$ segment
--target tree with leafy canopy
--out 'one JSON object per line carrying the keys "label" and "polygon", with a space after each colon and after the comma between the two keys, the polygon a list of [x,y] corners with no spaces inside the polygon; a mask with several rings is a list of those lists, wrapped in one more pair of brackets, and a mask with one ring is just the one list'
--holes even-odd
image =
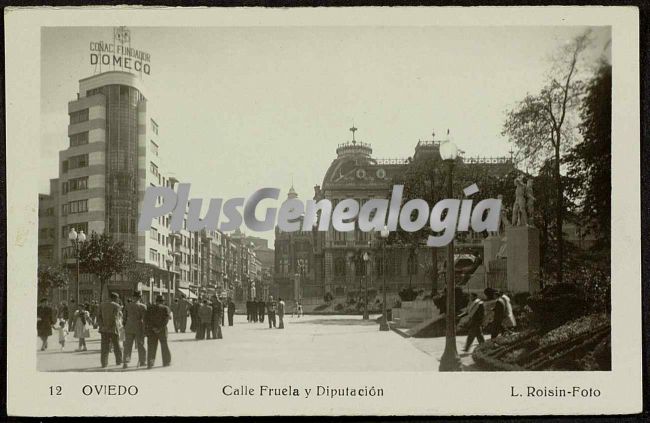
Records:
{"label": "tree with leafy canopy", "polygon": [[[404,185],[403,204],[413,199],[422,199],[428,202],[429,210],[439,201],[444,198],[445,176],[443,162],[438,154],[429,154],[417,159],[410,159],[406,167],[406,171],[396,178],[395,183]],[[433,232],[428,224],[418,231],[407,232],[398,227],[397,231],[391,232],[387,241],[388,243],[402,245],[408,249],[409,257],[412,261],[417,252],[418,248],[425,243],[429,235],[433,235]],[[437,291],[438,267],[438,248],[428,246],[431,250],[431,272],[429,272],[433,292]]]}
{"label": "tree with leafy canopy", "polygon": [[87,241],[81,244],[79,255],[80,265],[85,272],[96,275],[100,282],[100,302],[102,301],[103,291],[105,286],[112,277],[129,269],[134,261],[133,253],[120,242],[114,241],[110,235],[105,233],[99,234],[93,232]]}
{"label": "tree with leafy canopy", "polygon": [[509,137],[518,149],[517,156],[525,158],[533,167],[552,157],[554,166],[555,190],[556,202],[555,206],[556,234],[558,265],[556,271],[556,280],[561,283],[564,254],[562,226],[565,211],[564,204],[564,192],[561,176],[561,154],[569,148],[573,138],[572,126],[568,124],[571,114],[579,103],[583,85],[577,77],[580,59],[590,42],[590,32],[586,31],[561,48],[558,57],[554,59],[548,81],[538,94],[534,95],[529,94],[507,113],[502,134]]}
{"label": "tree with leafy canopy", "polygon": [[135,261],[131,261],[131,262],[125,272],[124,272],[129,280],[132,282],[134,290],[137,290],[139,282],[145,283],[149,282],[151,278],[154,274],[154,269],[152,265],[140,262]]}
{"label": "tree with leafy canopy", "polygon": [[47,297],[52,289],[66,287],[69,281],[69,274],[66,269],[62,268],[61,266],[51,265],[42,265],[38,267],[38,278],[37,282],[39,295],[43,297]]}
{"label": "tree with leafy canopy", "polygon": [[609,252],[611,236],[611,158],[612,84],[612,66],[602,59],[595,75],[587,84],[586,95],[580,108],[580,119],[579,129],[583,139],[572,148],[566,158],[569,175],[576,179],[579,190],[574,194],[575,199],[580,205],[579,216],[581,220],[587,223],[587,228],[593,231],[597,238],[596,249]]}

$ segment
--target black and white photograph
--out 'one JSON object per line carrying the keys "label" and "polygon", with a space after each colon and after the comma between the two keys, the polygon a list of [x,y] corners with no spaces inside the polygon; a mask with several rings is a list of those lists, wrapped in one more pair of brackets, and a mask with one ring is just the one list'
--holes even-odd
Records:
{"label": "black and white photograph", "polygon": [[[610,394],[603,383],[580,382],[581,374],[611,374],[617,358],[611,345],[625,330],[612,322],[617,286],[625,282],[613,272],[613,214],[617,199],[613,147],[638,152],[638,140],[614,138],[613,74],[617,73],[617,32],[602,19],[510,25],[436,22],[429,25],[337,24],[310,25],[250,24],[143,24],[114,14],[103,24],[40,24],[36,70],[39,111],[31,119],[38,137],[27,146],[32,184],[20,194],[37,207],[28,227],[32,258],[20,281],[25,308],[19,315],[32,328],[19,347],[41,377],[83,379],[73,387],[50,382],[48,395],[68,394],[102,402],[102,393],[137,397],[145,380],[167,390],[188,374],[214,381],[209,394],[224,401],[304,397],[304,401],[393,402],[394,391],[411,392],[389,375],[401,373],[448,381],[467,399],[467,373],[484,380],[503,376],[501,399],[520,402],[562,397],[595,401]],[[219,375],[268,375],[252,385]],[[318,375],[346,373],[350,383],[329,384]],[[166,397],[172,403],[207,387],[183,382],[189,393]],[[573,372],[564,382],[536,382],[538,377],[561,376]],[[631,261],[640,250],[636,240],[629,244]],[[639,195],[637,180],[624,195]],[[530,377],[508,380],[513,371]]]}

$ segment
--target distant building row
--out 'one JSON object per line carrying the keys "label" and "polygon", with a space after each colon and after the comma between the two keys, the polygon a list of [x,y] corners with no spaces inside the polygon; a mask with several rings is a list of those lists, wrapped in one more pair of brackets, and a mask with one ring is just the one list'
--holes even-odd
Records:
{"label": "distant building row", "polygon": [[[150,115],[140,78],[128,72],[110,71],[80,80],[77,99],[68,103],[69,123],[68,127],[69,147],[59,153],[59,177],[50,181],[50,194],[39,194],[39,221],[38,254],[39,263],[59,263],[71,267],[75,261],[75,251],[67,237],[71,229],[87,233],[108,233],[136,253],[138,262],[153,269],[153,278],[148,281],[132,281],[118,275],[108,286],[108,290],[127,296],[137,285],[144,293],[145,299],[150,300],[158,293],[171,298],[182,294],[192,298],[203,293],[233,296],[240,301],[249,297],[268,295],[273,263],[273,251],[268,248],[266,240],[244,236],[240,231],[227,236],[219,231],[193,233],[184,229],[174,233],[169,230],[171,215],[159,217],[144,234],[135,230],[146,187],[165,186],[173,188],[179,181],[172,175],[163,173],[160,162],[159,126]],[[99,286],[90,275],[82,274],[80,278],[80,296],[83,301],[99,298]],[[57,291],[58,299],[72,298],[77,289],[73,276],[68,294]]]}

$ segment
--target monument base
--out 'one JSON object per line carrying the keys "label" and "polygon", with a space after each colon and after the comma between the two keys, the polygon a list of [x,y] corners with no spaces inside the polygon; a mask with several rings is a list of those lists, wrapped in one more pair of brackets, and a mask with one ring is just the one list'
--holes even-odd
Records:
{"label": "monument base", "polygon": [[506,229],[507,245],[506,249],[507,253],[507,289],[512,293],[524,292],[533,293],[539,291],[540,287],[539,277],[540,269],[539,238],[539,229],[529,226],[511,226]]}

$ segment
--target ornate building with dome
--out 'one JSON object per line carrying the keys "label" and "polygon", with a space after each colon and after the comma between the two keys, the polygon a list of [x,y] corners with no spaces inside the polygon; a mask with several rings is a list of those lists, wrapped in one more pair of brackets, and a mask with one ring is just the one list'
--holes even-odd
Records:
{"label": "ornate building with dome", "polygon": [[[356,230],[348,232],[337,232],[331,228],[325,232],[313,231],[283,232],[277,227],[275,233],[275,273],[274,278],[278,295],[285,299],[322,299],[327,291],[336,296],[357,295],[365,292],[366,286],[370,297],[381,291],[385,272],[387,291],[394,293],[405,287],[422,288],[428,291],[442,287],[445,277],[438,277],[438,286],[432,286],[431,272],[444,273],[445,248],[438,248],[437,268],[433,270],[431,248],[424,246],[417,247],[414,253],[403,245],[387,243],[383,251],[377,234]],[[349,198],[356,199],[361,206],[370,199],[389,199],[396,177],[404,172],[410,162],[431,155],[439,155],[440,141],[434,139],[418,142],[412,156],[407,159],[379,159],[372,156],[371,144],[356,140],[356,128],[351,127],[352,140],[338,145],[335,157],[325,173],[322,184],[314,187],[313,200],[330,199],[333,211],[339,201]],[[465,163],[490,168],[491,173],[504,174],[514,169],[512,158],[478,159],[462,159]],[[480,239],[466,239],[459,243],[458,251],[480,246]],[[299,195],[292,186],[289,191],[288,198],[295,198]],[[368,253],[369,260],[364,263],[363,254]]]}

